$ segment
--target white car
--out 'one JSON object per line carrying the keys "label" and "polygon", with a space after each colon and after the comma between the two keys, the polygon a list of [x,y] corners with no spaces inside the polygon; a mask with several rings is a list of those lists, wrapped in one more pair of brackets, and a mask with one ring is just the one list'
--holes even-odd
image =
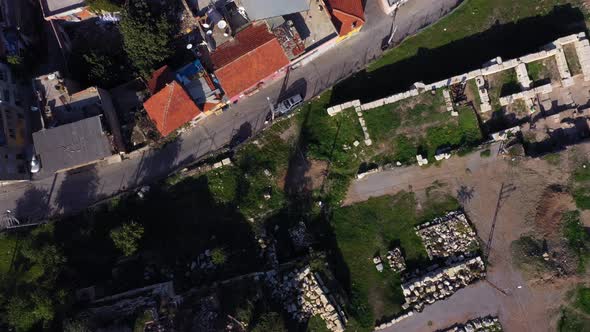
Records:
{"label": "white car", "polygon": [[301,95],[297,94],[284,100],[277,105],[275,109],[275,114],[279,115],[283,115],[289,112],[299,105],[303,102],[303,98]]}

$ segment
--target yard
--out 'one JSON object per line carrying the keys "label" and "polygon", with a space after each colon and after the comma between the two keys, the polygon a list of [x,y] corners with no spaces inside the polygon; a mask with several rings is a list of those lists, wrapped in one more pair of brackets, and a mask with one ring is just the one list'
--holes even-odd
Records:
{"label": "yard", "polygon": [[378,145],[375,160],[385,163],[400,162],[404,164],[414,164],[416,153],[425,152],[429,158],[433,158],[439,148],[458,148],[471,146],[478,143],[482,137],[477,118],[473,109],[466,106],[458,108],[459,116],[454,118],[446,109],[441,89],[434,94],[424,93],[414,98],[383,106],[378,108],[365,111],[363,115],[372,138]]}
{"label": "yard", "polygon": [[[389,249],[399,246],[404,254],[409,270],[424,266],[428,258],[423,246],[413,227],[418,224],[450,210],[458,208],[458,203],[451,197],[433,195],[419,205],[418,200],[413,193],[403,192],[393,196],[385,196],[371,199],[365,202],[338,209],[334,213],[332,224],[339,249],[350,273],[350,288],[354,298],[351,312],[356,322],[379,320],[392,316],[399,312],[404,301],[400,286],[401,282],[399,275],[386,266],[382,273],[377,271],[371,259],[378,254],[383,258]],[[368,306],[369,310],[358,310]]]}
{"label": "yard", "polygon": [[550,57],[545,59],[532,62],[526,65],[528,73],[530,78],[533,82],[533,86],[543,85],[543,84],[559,82],[561,80],[557,66],[557,63],[554,57]]}

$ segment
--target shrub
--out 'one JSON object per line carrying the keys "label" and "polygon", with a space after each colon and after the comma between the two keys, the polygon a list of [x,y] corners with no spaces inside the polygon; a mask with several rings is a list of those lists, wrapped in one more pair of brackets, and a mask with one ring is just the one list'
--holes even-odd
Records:
{"label": "shrub", "polygon": [[139,246],[139,242],[142,237],[144,232],[144,228],[139,224],[132,221],[132,222],[124,224],[122,226],[112,230],[111,229],[110,236],[116,248],[122,252],[125,256],[129,256],[133,254],[138,250]]}
{"label": "shrub", "polygon": [[211,257],[213,264],[217,265],[221,265],[225,263],[227,258],[226,257],[225,251],[221,248],[214,248],[211,253]]}
{"label": "shrub", "polygon": [[590,288],[588,287],[580,287],[577,291],[577,293],[575,301],[576,306],[587,314],[590,314]]}

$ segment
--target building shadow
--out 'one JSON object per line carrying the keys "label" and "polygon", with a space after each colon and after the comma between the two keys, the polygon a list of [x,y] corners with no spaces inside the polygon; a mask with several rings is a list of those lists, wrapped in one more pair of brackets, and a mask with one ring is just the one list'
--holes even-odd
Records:
{"label": "building shadow", "polygon": [[58,188],[54,198],[54,204],[56,208],[56,213],[68,215],[84,209],[96,201],[98,191],[100,184],[100,180],[97,173],[96,165],[90,165],[56,174],[57,178],[61,180],[57,183]]}
{"label": "building shadow", "polygon": [[493,57],[500,56],[504,59],[516,58],[529,53],[538,51],[540,47],[564,35],[585,31],[584,16],[580,10],[569,5],[557,6],[547,15],[528,18],[512,23],[502,24],[496,23],[488,30],[465,38],[434,49],[421,48],[415,56],[386,66],[372,72],[361,71],[334,87],[331,104],[337,104],[356,99],[366,102],[382,98],[398,92],[407,90],[415,82],[419,81],[427,83],[434,82],[479,68]]}

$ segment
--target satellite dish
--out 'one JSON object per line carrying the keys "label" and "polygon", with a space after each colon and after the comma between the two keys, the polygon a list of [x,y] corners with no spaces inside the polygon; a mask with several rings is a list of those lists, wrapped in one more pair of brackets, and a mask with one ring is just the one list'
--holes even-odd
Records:
{"label": "satellite dish", "polygon": [[217,26],[218,28],[223,30],[224,29],[227,27],[227,22],[224,20],[220,20],[217,24]]}
{"label": "satellite dish", "polygon": [[190,50],[191,48],[192,50],[193,45],[190,43],[186,45],[186,49]]}
{"label": "satellite dish", "polygon": [[203,28],[208,29],[210,28],[210,24],[206,23],[204,23],[202,24]]}
{"label": "satellite dish", "polygon": [[207,30],[206,34],[210,36],[211,35],[213,34],[213,31],[211,30]]}
{"label": "satellite dish", "polygon": [[52,80],[56,79],[56,75],[53,73],[54,74],[49,74],[47,77],[47,79]]}

